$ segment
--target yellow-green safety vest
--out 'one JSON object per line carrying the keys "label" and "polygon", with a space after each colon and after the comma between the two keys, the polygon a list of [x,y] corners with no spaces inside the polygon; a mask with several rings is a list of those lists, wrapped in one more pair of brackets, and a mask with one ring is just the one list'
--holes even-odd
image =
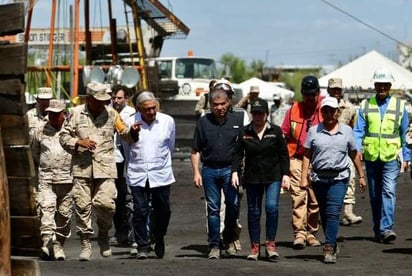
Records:
{"label": "yellow-green safety vest", "polygon": [[379,160],[385,162],[395,160],[401,147],[400,128],[402,118],[405,106],[405,102],[399,98],[393,97],[390,98],[386,111],[382,119],[381,116],[380,111],[376,101],[376,97],[371,98],[371,99],[363,101],[362,104],[363,115],[367,124],[365,135],[363,142],[364,159],[368,161],[374,161]]}

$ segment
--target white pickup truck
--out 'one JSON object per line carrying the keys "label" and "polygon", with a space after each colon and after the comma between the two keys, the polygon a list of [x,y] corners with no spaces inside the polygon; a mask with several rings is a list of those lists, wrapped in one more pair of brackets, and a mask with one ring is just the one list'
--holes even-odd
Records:
{"label": "white pickup truck", "polygon": [[208,92],[208,85],[211,79],[216,79],[218,76],[215,59],[203,57],[194,57],[189,56],[185,57],[164,57],[152,58],[147,60],[149,66],[157,65],[158,75],[160,79],[158,91],[157,91],[160,98],[174,100],[197,100],[202,93]]}

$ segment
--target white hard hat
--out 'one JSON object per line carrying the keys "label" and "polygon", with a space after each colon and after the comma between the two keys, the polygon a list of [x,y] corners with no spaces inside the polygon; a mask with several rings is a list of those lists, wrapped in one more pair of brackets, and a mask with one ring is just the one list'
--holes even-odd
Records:
{"label": "white hard hat", "polygon": [[382,67],[377,69],[376,69],[373,76],[373,82],[376,83],[376,82],[381,83],[392,83],[394,80],[392,73],[386,68]]}

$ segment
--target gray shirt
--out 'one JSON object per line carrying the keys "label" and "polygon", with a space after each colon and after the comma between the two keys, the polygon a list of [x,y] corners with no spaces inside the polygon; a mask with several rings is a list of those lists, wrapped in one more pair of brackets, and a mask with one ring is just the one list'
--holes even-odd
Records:
{"label": "gray shirt", "polygon": [[305,142],[304,147],[312,150],[312,159],[311,157],[312,171],[310,177],[312,181],[320,181],[324,180],[326,181],[332,178],[334,180],[339,180],[347,178],[350,176],[350,160],[349,153],[354,150],[356,150],[356,144],[355,144],[352,132],[352,128],[344,124],[339,123],[339,128],[336,133],[332,134],[324,128],[323,122],[310,128]]}

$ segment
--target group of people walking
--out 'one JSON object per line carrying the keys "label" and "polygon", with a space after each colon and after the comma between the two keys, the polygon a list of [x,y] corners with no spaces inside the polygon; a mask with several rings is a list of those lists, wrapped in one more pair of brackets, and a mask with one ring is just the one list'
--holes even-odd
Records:
{"label": "group of people walking", "polygon": [[[396,196],[396,186],[401,166],[406,170],[411,156],[406,141],[409,123],[404,101],[389,94],[393,77],[387,69],[377,69],[373,77],[376,95],[362,101],[358,111],[342,98],[343,87],[342,80],[336,77],[328,81],[328,96],[321,96],[318,79],[310,74],[301,80],[302,101],[293,103],[283,114],[281,125],[270,123],[271,110],[265,100],[255,96],[242,101],[247,107],[232,106],[233,89],[229,81],[221,80],[211,82],[210,91],[201,106],[205,107],[196,125],[190,156],[195,187],[204,189],[207,211],[207,234],[210,248],[208,259],[220,259],[222,249],[231,256],[235,256],[241,248],[239,240],[239,217],[241,196],[244,188],[247,201],[247,222],[250,244],[249,260],[258,260],[261,255],[261,219],[264,209],[266,214],[264,244],[267,260],[276,260],[279,256],[276,244],[281,189],[291,191],[291,217],[295,249],[302,249],[306,246],[321,246],[318,236],[320,218],[324,234],[323,250],[325,263],[335,263],[339,249],[336,239],[340,224],[348,225],[362,222],[362,218],[354,214],[355,194],[355,183],[359,182],[359,191],[364,192],[368,188],[372,212],[374,241],[388,243],[397,238],[393,228]],[[116,242],[127,245],[134,241],[137,245],[137,258],[146,259],[152,248],[159,259],[165,255],[165,237],[171,215],[170,202],[170,185],[175,182],[172,167],[172,158],[175,142],[175,123],[172,117],[159,111],[159,104],[152,92],[142,91],[132,98],[134,109],[126,105],[127,88],[120,86],[108,91],[105,85],[91,82],[87,87],[86,103],[75,107],[68,114],[64,102],[53,99],[52,88],[39,88],[36,107],[27,114],[34,160],[38,168],[38,188],[36,197],[41,224],[42,245],[41,250],[43,257],[59,260],[65,260],[64,243],[70,236],[70,224],[74,206],[77,233],[80,237],[81,248],[78,260],[87,261],[92,259],[91,236],[95,233],[92,226],[92,213],[96,215],[98,246],[103,257],[112,256],[109,233],[114,221]],[[259,91],[259,87],[253,87],[253,93]],[[401,153],[403,163],[398,162]]]}
{"label": "group of people walking", "polygon": [[[278,214],[279,196],[281,188],[290,190],[292,208],[293,248],[302,249],[306,246],[321,246],[318,236],[319,218],[324,232],[323,253],[325,263],[335,263],[339,249],[336,241],[340,224],[349,225],[362,222],[362,217],[354,214],[356,178],[362,193],[368,188],[372,210],[374,241],[389,243],[397,238],[393,229],[397,179],[402,165],[406,171],[410,157],[410,151],[406,142],[408,127],[408,117],[403,100],[389,94],[393,78],[390,72],[384,68],[378,68],[373,77],[376,95],[363,101],[358,111],[348,102],[344,101],[342,79],[334,78],[328,81],[328,95],[321,96],[318,79],[310,74],[301,80],[302,101],[293,103],[287,111],[280,126],[269,122],[269,107],[266,101],[258,97],[242,102],[248,105],[247,109],[251,117],[250,123],[242,127],[242,119],[232,109],[226,92],[232,90],[230,84],[220,85],[218,81],[208,94],[210,111],[199,119],[195,131],[191,157],[195,187],[203,187],[207,204],[209,259],[218,259],[223,248],[229,256],[235,254],[230,245],[233,241],[234,226],[239,206],[237,191],[241,185],[245,188],[247,199],[247,220],[251,249],[247,259],[256,260],[260,257],[262,204],[264,199],[266,216],[264,245],[267,258],[274,261],[279,255],[275,243],[278,224]],[[224,195],[226,208],[224,222],[225,232],[219,237],[221,190]],[[398,162],[402,153],[403,163]],[[365,162],[366,173],[361,162]],[[259,90],[253,86],[253,92]]]}
{"label": "group of people walking", "polygon": [[38,167],[38,188],[36,198],[41,224],[40,230],[43,242],[41,249],[42,257],[48,259],[62,260],[66,258],[63,248],[65,240],[70,236],[70,223],[74,205],[77,233],[80,237],[81,247],[79,261],[88,261],[92,259],[91,238],[95,233],[92,224],[92,214],[96,214],[97,238],[101,256],[108,257],[112,255],[109,239],[109,233],[114,219],[116,231],[115,237],[119,243],[128,243],[128,228],[127,215],[118,211],[128,212],[124,206],[128,192],[133,197],[133,237],[138,249],[137,258],[146,259],[149,249],[154,243],[154,250],[158,258],[162,258],[165,250],[164,238],[166,234],[171,212],[169,203],[170,185],[175,181],[171,165],[171,157],[174,150],[175,136],[175,125],[171,116],[158,112],[158,103],[153,93],[148,91],[141,92],[133,98],[134,112],[125,106],[124,102],[128,89],[123,86],[109,91],[104,84],[91,82],[87,87],[86,103],[73,107],[66,121],[66,107],[64,102],[53,99],[52,88],[40,88],[37,97],[37,106],[28,112],[28,116],[34,160]]}

